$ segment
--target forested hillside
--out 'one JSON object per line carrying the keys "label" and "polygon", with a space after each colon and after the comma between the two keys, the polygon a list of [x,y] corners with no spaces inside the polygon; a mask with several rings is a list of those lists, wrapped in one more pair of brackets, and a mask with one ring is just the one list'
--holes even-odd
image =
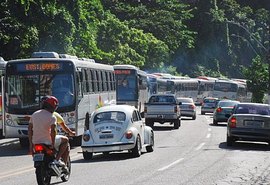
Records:
{"label": "forested hillside", "polygon": [[29,57],[33,51],[54,51],[60,53],[67,53],[81,57],[93,58],[99,62],[113,64],[133,64],[144,70],[154,72],[154,71],[176,73],[193,77],[198,75],[225,76],[239,78],[243,78],[242,68],[248,67],[256,56],[260,56],[262,62],[266,62],[269,45],[269,36],[270,4],[269,0],[172,0],[87,0],[68,1],[50,0],[45,1],[39,0],[35,1],[29,0],[5,0],[0,2],[0,55],[6,60]]}

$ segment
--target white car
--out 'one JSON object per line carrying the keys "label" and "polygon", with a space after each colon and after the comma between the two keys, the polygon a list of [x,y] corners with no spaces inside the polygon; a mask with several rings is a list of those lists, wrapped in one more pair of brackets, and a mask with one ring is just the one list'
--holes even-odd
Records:
{"label": "white car", "polygon": [[152,152],[154,148],[154,133],[151,127],[146,126],[140,115],[138,111],[135,107],[127,105],[113,105],[102,107],[93,112],[89,121],[86,120],[85,127],[85,131],[82,138],[82,142],[81,146],[84,159],[88,160],[92,159],[94,153],[101,153],[107,154],[110,152],[127,150],[131,152],[132,156],[139,157],[143,148],[145,148],[147,152]]}

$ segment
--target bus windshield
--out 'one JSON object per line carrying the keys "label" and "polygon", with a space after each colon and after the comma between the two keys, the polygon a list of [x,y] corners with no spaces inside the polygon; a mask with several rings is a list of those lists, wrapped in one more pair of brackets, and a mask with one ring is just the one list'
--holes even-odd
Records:
{"label": "bus windshield", "polygon": [[229,92],[237,92],[237,84],[226,82],[216,82],[214,86],[214,90],[216,91]]}
{"label": "bus windshield", "polygon": [[117,82],[117,100],[135,100],[137,96],[136,94],[137,86],[137,82],[136,75],[130,75],[122,74],[118,74],[117,76],[116,74]]}
{"label": "bus windshield", "polygon": [[74,80],[72,74],[62,74],[59,73],[55,74],[43,74],[37,75],[35,74],[31,75],[27,74],[11,75],[7,77],[6,98],[6,105],[9,111],[16,110],[37,110],[40,106],[40,99],[44,96],[48,95],[52,95],[56,97],[59,101],[59,108],[72,105],[74,102]]}

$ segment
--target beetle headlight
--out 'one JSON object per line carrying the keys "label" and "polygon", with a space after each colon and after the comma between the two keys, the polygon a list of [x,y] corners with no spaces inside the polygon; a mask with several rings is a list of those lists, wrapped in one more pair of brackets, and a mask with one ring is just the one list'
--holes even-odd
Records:
{"label": "beetle headlight", "polygon": [[126,132],[125,135],[126,139],[131,139],[133,136],[133,132],[130,130]]}
{"label": "beetle headlight", "polygon": [[88,134],[83,134],[83,139],[86,143],[87,142],[90,140],[90,135]]}

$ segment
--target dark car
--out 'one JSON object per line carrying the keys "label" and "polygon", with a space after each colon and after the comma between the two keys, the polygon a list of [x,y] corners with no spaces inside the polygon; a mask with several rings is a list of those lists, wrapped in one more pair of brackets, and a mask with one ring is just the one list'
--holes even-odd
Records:
{"label": "dark car", "polygon": [[233,109],[236,104],[240,103],[239,101],[227,100],[220,100],[217,104],[216,108],[213,114],[213,124],[216,125],[219,123],[217,122],[227,122],[228,118],[229,117],[226,117],[227,114],[231,114]]}
{"label": "dark car", "polygon": [[204,115],[206,113],[213,113],[215,109],[217,101],[218,101],[218,98],[208,97],[206,98],[204,98],[201,108],[201,114]]}
{"label": "dark car", "polygon": [[194,120],[196,119],[196,107],[194,102],[192,98],[179,97],[177,98],[178,102],[181,102],[180,107],[181,116],[190,117]]}
{"label": "dark car", "polygon": [[232,146],[234,142],[238,140],[251,141],[255,141],[266,142],[270,144],[270,107],[268,104],[252,103],[240,103],[235,106],[235,107],[231,116],[227,115],[229,118],[227,124],[227,144],[228,146]]}

